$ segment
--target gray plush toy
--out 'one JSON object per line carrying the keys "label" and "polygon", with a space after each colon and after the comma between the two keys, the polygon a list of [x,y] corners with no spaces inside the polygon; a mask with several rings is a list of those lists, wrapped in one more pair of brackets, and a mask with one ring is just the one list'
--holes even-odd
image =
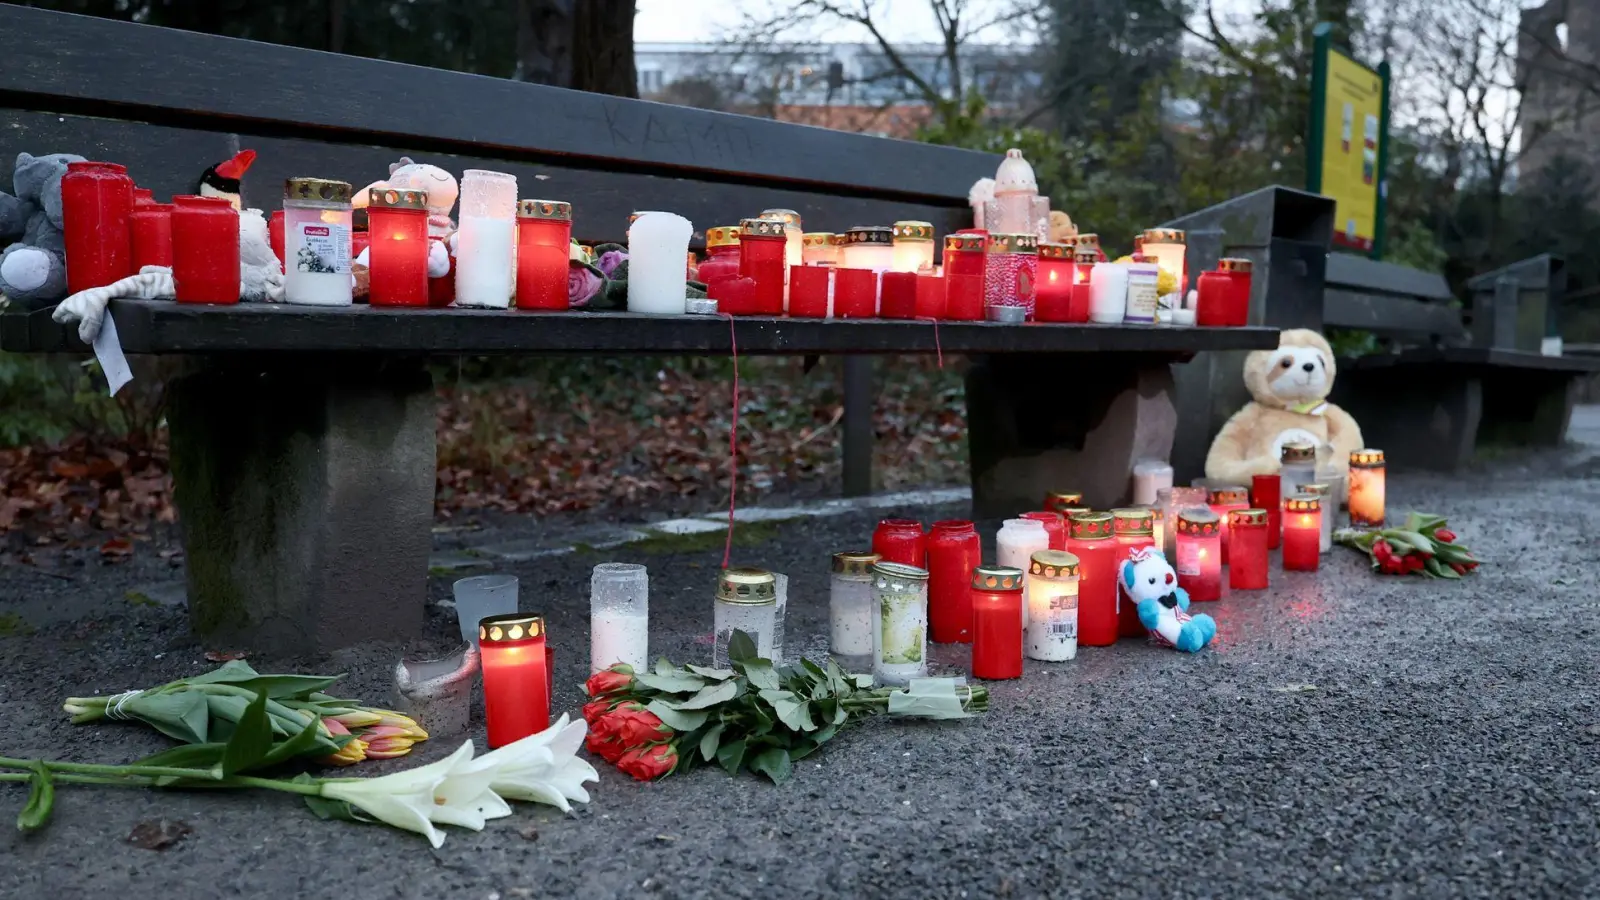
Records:
{"label": "gray plush toy", "polygon": [[0,246],[10,243],[0,255],[0,294],[27,308],[38,308],[59,302],[67,292],[61,189],[60,184],[69,162],[83,161],[85,157],[69,154],[51,154],[37,157],[21,152],[17,158],[14,174],[15,197],[0,191]]}

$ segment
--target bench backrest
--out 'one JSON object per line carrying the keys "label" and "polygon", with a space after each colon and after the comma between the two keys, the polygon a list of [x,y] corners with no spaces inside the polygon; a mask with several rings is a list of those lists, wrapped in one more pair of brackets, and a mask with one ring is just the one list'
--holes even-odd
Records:
{"label": "bench backrest", "polygon": [[1468,341],[1461,310],[1454,302],[1455,298],[1443,276],[1399,265],[1341,253],[1329,253],[1327,260],[1323,307],[1324,326],[1370,331],[1382,337],[1424,344],[1459,345]]}
{"label": "bench backrest", "polygon": [[1542,254],[1474,277],[1467,282],[1467,289],[1471,299],[1470,318],[1474,345],[1538,353],[1546,338],[1561,334],[1563,307],[1567,291],[1566,263],[1562,256]]}
{"label": "bench backrest", "polygon": [[0,185],[9,184],[9,163],[17,152],[68,152],[126,164],[136,181],[158,195],[193,192],[201,172],[245,147],[259,154],[243,185],[247,205],[270,210],[280,205],[282,180],[294,176],[338,177],[359,187],[385,176],[401,154],[448,169],[488,168],[517,175],[520,196],[568,200],[574,203],[574,236],[587,241],[622,240],[632,210],[671,210],[691,219],[701,240],[706,227],[733,223],[771,207],[795,209],[808,230],[831,231],[903,219],[928,220],[942,233],[972,224],[966,195],[975,179],[994,176],[998,156],[360,58],[0,4],[0,33],[17,35],[0,59]]}

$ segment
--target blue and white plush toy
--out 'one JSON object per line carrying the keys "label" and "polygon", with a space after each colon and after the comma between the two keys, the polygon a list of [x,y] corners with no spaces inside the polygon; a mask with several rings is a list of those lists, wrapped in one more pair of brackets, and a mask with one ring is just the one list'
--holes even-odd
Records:
{"label": "blue and white plush toy", "polygon": [[1187,592],[1177,584],[1176,574],[1161,552],[1152,548],[1138,548],[1133,551],[1121,570],[1122,589],[1136,604],[1139,617],[1154,642],[1185,652],[1197,652],[1209,644],[1216,632],[1215,621],[1207,614],[1189,615],[1190,602]]}

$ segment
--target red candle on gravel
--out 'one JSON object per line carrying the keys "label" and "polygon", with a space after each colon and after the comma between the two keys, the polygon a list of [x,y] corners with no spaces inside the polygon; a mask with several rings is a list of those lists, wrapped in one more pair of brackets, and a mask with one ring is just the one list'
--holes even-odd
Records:
{"label": "red candle on gravel", "polygon": [[917,520],[898,518],[888,518],[880,521],[873,535],[872,550],[881,557],[881,561],[898,563],[926,569],[926,538],[921,525]]}
{"label": "red candle on gravel", "polygon": [[994,566],[978,566],[971,576],[972,640],[972,657],[971,674],[976,678],[991,680],[1020,678],[1023,670],[1023,632],[1018,626],[1021,619],[1023,575],[1020,569]]}
{"label": "red candle on gravel", "polygon": [[1284,499],[1283,539],[1282,544],[1282,564],[1285,571],[1317,571],[1320,561],[1321,519],[1321,501],[1318,495],[1301,492]]}
{"label": "red candle on gravel", "polygon": [[1229,587],[1240,590],[1262,590],[1268,587],[1268,544],[1269,518],[1265,510],[1252,508],[1231,511],[1229,525],[1230,542],[1229,573]]}
{"label": "red candle on gravel", "polygon": [[1208,509],[1195,508],[1180,511],[1177,518],[1175,542],[1176,568],[1180,586],[1186,591],[1193,602],[1215,601],[1221,599],[1221,524],[1218,516]]}
{"label": "red candle on gravel", "polygon": [[973,571],[982,562],[980,540],[973,522],[962,520],[947,520],[933,523],[926,542],[927,568],[929,575],[928,600],[929,638],[936,643],[969,643],[972,639],[972,595]]}
{"label": "red candle on gravel", "polygon": [[1115,567],[1117,585],[1118,619],[1118,638],[1147,636],[1147,631],[1138,616],[1136,603],[1124,594],[1120,575],[1123,563],[1127,561],[1135,549],[1154,546],[1154,530],[1155,512],[1149,508],[1133,507],[1112,510],[1114,538],[1117,548]]}
{"label": "red candle on gravel", "polygon": [[485,618],[479,625],[480,647],[488,743],[491,748],[500,747],[549,728],[550,692],[551,682],[543,617],[518,613]]}
{"label": "red candle on gravel", "polygon": [[1117,606],[1119,547],[1113,539],[1112,514],[1103,512],[1090,512],[1074,516],[1067,521],[1070,533],[1065,550],[1079,559],[1078,621],[1078,644],[1085,646],[1108,646],[1116,642],[1119,630]]}

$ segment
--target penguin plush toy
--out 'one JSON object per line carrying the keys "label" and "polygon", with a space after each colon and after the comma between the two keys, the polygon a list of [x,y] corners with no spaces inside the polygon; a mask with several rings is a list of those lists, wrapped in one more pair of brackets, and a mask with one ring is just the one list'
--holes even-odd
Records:
{"label": "penguin plush toy", "polygon": [[242,209],[241,190],[241,179],[257,157],[255,151],[246,149],[227,160],[210,167],[200,177],[196,192],[199,196],[227,198],[236,209]]}

